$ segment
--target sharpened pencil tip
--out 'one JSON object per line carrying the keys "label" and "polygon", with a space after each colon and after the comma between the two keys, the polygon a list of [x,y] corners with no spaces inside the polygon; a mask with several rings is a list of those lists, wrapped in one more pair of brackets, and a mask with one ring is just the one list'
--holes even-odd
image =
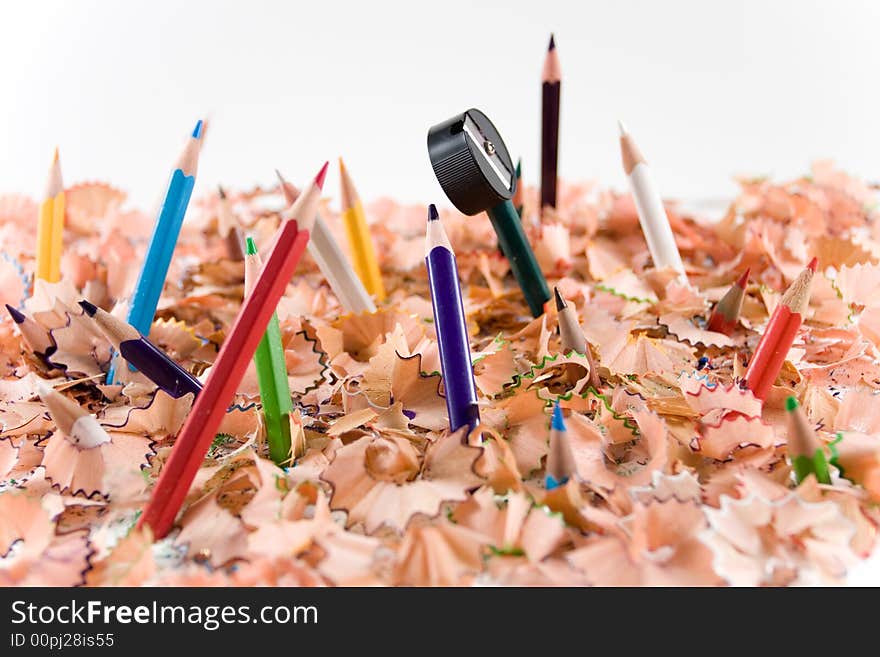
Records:
{"label": "sharpened pencil tip", "polygon": [[556,307],[557,311],[563,310],[567,305],[565,300],[562,296],[558,289],[558,287],[554,287],[554,291]]}
{"label": "sharpened pencil tip", "polygon": [[49,387],[43,381],[38,381],[36,385],[37,393],[44,402],[54,391],[55,393],[54,388]]}
{"label": "sharpened pencil tip", "polygon": [[78,303],[83,309],[90,317],[94,317],[98,309],[95,305],[86,300],[80,300]]}
{"label": "sharpened pencil tip", "polygon": [[818,261],[817,257],[813,257],[812,259],[807,266],[808,269],[815,273],[817,270]]}
{"label": "sharpened pencil tip", "polygon": [[59,149],[57,145],[54,150],[53,160],[53,164],[57,164],[59,160]]}
{"label": "sharpened pencil tip", "polygon": [[744,290],[747,286],[749,281],[750,272],[750,268],[747,268],[736,282],[736,285]]}
{"label": "sharpened pencil tip", "polygon": [[550,40],[548,46],[548,51],[553,51],[556,47],[555,40],[555,36],[552,32],[550,38]]}
{"label": "sharpened pencil tip", "polygon": [[515,171],[515,175],[517,180],[521,180],[521,158],[518,158]]}
{"label": "sharpened pencil tip", "polygon": [[559,431],[565,431],[566,429],[562,412],[560,405],[557,400],[554,407],[551,423],[551,429]]}
{"label": "sharpened pencil tip", "polygon": [[793,396],[789,396],[786,400],[786,409],[788,412],[792,412],[798,408],[799,404],[797,398]]}
{"label": "sharpened pencil tip", "polygon": [[19,311],[15,308],[8,304],[4,304],[13,320],[16,324],[20,324],[24,322],[26,318],[24,314]]}
{"label": "sharpened pencil tip", "polygon": [[227,197],[225,191],[222,187],[222,186],[218,184],[218,190],[219,196],[220,198],[225,200]]}
{"label": "sharpened pencil tip", "polygon": [[192,138],[199,139],[202,134],[203,124],[203,120],[199,119],[196,124],[192,134]]}
{"label": "sharpened pencil tip", "polygon": [[326,177],[327,170],[329,165],[329,161],[326,161],[314,180],[315,184],[319,189],[323,188],[324,181]]}
{"label": "sharpened pencil tip", "polygon": [[274,170],[279,181],[281,185],[284,185],[286,181],[282,174],[281,173],[276,167]]}
{"label": "sharpened pencil tip", "polygon": [[619,133],[621,137],[625,136],[629,133],[625,125],[622,121],[623,120],[618,119],[617,124],[619,129]]}
{"label": "sharpened pencil tip", "polygon": [[435,205],[435,204],[431,203],[428,208],[428,221],[435,221],[439,220],[439,214]]}
{"label": "sharpened pencil tip", "polygon": [[254,255],[258,253],[257,248],[255,242],[252,237],[246,237],[246,255]]}
{"label": "sharpened pencil tip", "polygon": [[342,157],[340,156],[338,159],[339,168],[341,175],[345,175],[346,171],[346,168]]}

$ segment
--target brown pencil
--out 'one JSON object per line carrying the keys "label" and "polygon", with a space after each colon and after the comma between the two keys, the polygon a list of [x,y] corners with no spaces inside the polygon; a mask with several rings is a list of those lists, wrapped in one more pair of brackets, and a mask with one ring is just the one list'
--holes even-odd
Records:
{"label": "brown pencil", "polygon": [[541,208],[548,206],[556,208],[557,198],[557,178],[560,100],[561,88],[561,73],[554,35],[551,34],[548,50],[545,59],[542,77],[542,126],[541,149]]}

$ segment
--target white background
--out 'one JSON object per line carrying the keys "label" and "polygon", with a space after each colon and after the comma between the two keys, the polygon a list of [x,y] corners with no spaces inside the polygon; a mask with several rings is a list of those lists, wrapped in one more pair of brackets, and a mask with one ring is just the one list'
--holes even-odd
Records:
{"label": "white background", "polygon": [[103,178],[130,192],[136,204],[147,209],[158,200],[183,139],[199,116],[210,115],[211,128],[201,162],[196,194],[208,192],[219,182],[235,187],[272,183],[274,166],[300,184],[327,158],[334,162],[326,192],[335,197],[338,187],[335,158],[342,154],[364,199],[387,195],[410,202],[446,201],[432,175],[425,150],[426,128],[472,105],[483,109],[497,124],[514,156],[522,155],[527,183],[538,182],[540,72],[549,33],[555,30],[563,71],[560,175],[568,179],[593,179],[623,189],[615,120],[622,117],[653,165],[664,196],[694,200],[729,196],[736,191],[730,177],[738,173],[801,174],[815,157],[833,157],[842,167],[869,178],[880,175],[880,38],[880,2],[637,0],[445,2],[226,2],[2,2],[0,13],[0,189],[40,196],[53,146],[60,145],[66,182]]}

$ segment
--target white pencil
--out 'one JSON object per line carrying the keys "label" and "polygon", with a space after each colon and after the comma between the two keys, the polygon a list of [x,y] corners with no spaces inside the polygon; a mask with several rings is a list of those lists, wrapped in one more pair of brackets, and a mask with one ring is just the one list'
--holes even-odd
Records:
{"label": "white pencil", "polygon": [[82,449],[89,449],[97,447],[110,441],[110,437],[99,423],[95,417],[82,408],[74,401],[42,383],[38,383],[37,387],[39,396],[48,408],[50,415],[55,422],[58,430],[72,442]]}
{"label": "white pencil", "polygon": [[[320,214],[316,214],[313,225],[309,227],[310,237],[307,247],[309,254],[315,261],[340,303],[347,312],[356,313],[376,313],[376,307],[372,299],[357,276],[352,266],[338,245]],[[295,188],[283,178],[280,172],[276,170],[288,206],[296,199]]]}
{"label": "white pencil", "polygon": [[629,180],[633,196],[637,209],[641,225],[655,268],[670,268],[678,272],[682,281],[687,282],[687,277],[661,197],[654,182],[650,168],[622,122],[618,121],[623,166]]}

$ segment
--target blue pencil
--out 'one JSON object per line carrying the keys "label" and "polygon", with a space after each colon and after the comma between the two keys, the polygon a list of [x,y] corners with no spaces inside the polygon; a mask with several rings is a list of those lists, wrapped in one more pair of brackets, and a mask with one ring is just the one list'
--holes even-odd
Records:
{"label": "blue pencil", "polygon": [[426,238],[426,260],[436,333],[438,338],[441,366],[450,430],[455,431],[467,425],[472,430],[479,424],[480,418],[473,373],[469,341],[456,260],[435,206],[431,204],[429,208],[429,217]]}
{"label": "blue pencil", "polygon": [[569,440],[561,408],[557,400],[554,407],[551,422],[550,432],[549,451],[547,458],[545,472],[545,489],[550,490],[565,485],[576,472],[576,464]]}
{"label": "blue pencil", "polygon": [[[133,293],[127,321],[144,336],[148,336],[184,218],[195,184],[203,122],[199,119],[178,160],[170,179],[164,201],[159,213],[141,271]],[[112,364],[105,382],[112,384],[115,378],[115,370]]]}

